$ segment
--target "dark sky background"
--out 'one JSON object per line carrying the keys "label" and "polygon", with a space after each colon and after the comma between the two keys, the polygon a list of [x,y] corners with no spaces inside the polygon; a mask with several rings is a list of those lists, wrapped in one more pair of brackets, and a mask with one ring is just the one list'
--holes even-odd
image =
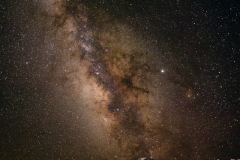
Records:
{"label": "dark sky background", "polygon": [[[123,1],[105,0],[78,0],[59,3],[47,1],[11,1],[2,0],[0,4],[1,19],[0,26],[1,33],[0,54],[0,159],[97,159],[137,159],[143,157],[157,159],[223,159],[240,158],[240,48],[240,6],[237,0],[228,0],[224,1],[216,0],[207,1],[187,0],[144,0]],[[94,91],[89,94],[83,88],[89,84],[100,86],[99,93],[111,93],[109,103],[105,105],[107,111],[101,108],[98,102],[92,104],[91,101],[95,101]],[[114,124],[105,128],[101,126],[98,115],[104,116],[109,115]],[[114,144],[116,139],[122,139],[113,147],[106,147],[105,138]],[[146,94],[153,98],[154,102],[145,102]],[[110,130],[109,136],[104,136],[104,130]],[[75,30],[71,30],[68,23],[75,25]],[[140,100],[132,100],[134,96],[139,96]],[[78,40],[69,40],[69,35],[73,37]],[[154,106],[146,110],[143,106]],[[94,51],[87,50],[84,46],[88,47]],[[98,106],[91,110],[91,105]],[[74,50],[66,50],[72,46]],[[150,116],[149,120],[143,119]]]}

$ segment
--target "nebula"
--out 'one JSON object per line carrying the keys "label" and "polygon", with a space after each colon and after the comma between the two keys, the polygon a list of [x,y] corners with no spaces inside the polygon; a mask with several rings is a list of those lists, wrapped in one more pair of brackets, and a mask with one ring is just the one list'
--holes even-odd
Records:
{"label": "nebula", "polygon": [[[159,159],[163,152],[168,152],[169,148],[164,148],[162,143],[159,143],[162,135],[158,125],[161,117],[154,117],[153,113],[161,110],[162,105],[159,105],[152,92],[154,88],[151,81],[160,75],[160,71],[147,61],[150,61],[149,54],[150,50],[146,45],[146,40],[133,31],[130,27],[120,23],[113,24],[106,18],[105,23],[101,21],[105,17],[107,17],[106,12],[96,16],[90,9],[80,3],[65,2],[55,2],[61,4],[52,4],[56,7],[59,6],[61,13],[51,13],[53,25],[60,26],[56,28],[57,36],[64,37],[56,39],[65,39],[62,41],[60,40],[61,46],[68,44],[67,50],[72,49],[68,52],[63,52],[64,56],[74,56],[74,60],[77,61],[74,68],[71,61],[64,62],[75,69],[69,73],[85,77],[83,81],[77,76],[70,77],[69,74],[65,74],[67,81],[61,82],[61,86],[67,83],[72,85],[76,92],[80,92],[80,96],[83,94],[88,94],[84,100],[88,105],[90,101],[95,103],[87,106],[92,109],[90,112],[92,121],[99,121],[107,131],[107,137],[104,137],[114,144],[114,148],[111,154],[115,154],[108,158],[115,157],[118,159],[137,159],[142,157],[146,157]],[[94,21],[94,18],[100,20],[100,22]],[[71,84],[73,80],[78,84]],[[163,129],[167,132],[172,133],[167,129]],[[78,83],[84,83],[80,87]],[[50,16],[48,12],[45,15]],[[60,59],[66,59],[61,56]],[[154,121],[150,116],[155,118]]]}

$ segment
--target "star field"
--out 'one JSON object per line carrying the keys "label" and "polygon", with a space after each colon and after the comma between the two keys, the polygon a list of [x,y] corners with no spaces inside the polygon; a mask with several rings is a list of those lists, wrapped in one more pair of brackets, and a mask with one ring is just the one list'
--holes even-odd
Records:
{"label": "star field", "polygon": [[240,76],[240,31],[239,27],[240,17],[239,3],[235,1],[183,1],[179,0],[161,1],[155,0],[151,1],[77,0],[28,0],[19,2],[7,1],[0,2],[1,18],[0,30],[1,28],[0,87],[1,91],[0,112],[0,159],[60,159],[127,160],[150,159],[158,160],[213,159],[235,159],[240,158],[240,141],[239,137],[240,113],[239,107],[240,97],[239,90]]}

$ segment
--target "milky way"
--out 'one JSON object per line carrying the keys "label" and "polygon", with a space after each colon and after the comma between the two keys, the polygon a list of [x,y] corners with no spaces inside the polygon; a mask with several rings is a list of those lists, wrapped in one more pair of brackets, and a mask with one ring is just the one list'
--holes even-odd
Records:
{"label": "milky way", "polygon": [[225,4],[217,3],[217,10],[213,9],[216,4],[206,3],[172,1],[120,2],[114,1],[48,0],[38,1],[26,2],[9,2],[3,5],[4,17],[3,51],[1,72],[2,92],[2,105],[0,114],[2,118],[0,159],[66,159],[127,160],[148,159],[164,160],[175,159],[207,159],[240,158],[238,153],[239,147],[239,97],[238,93],[239,81],[239,57],[235,55],[239,48],[239,31],[235,28],[239,11],[234,3],[227,4],[229,13],[221,10]]}

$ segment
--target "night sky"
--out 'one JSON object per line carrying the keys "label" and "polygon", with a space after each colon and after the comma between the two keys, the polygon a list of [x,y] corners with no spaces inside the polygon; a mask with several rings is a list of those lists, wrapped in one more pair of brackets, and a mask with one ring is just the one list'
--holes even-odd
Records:
{"label": "night sky", "polygon": [[51,159],[102,160],[227,160],[240,158],[240,38],[240,2],[232,0],[184,0],[53,0],[1,0],[0,5],[0,31],[1,35],[0,52],[0,160],[47,160]]}

